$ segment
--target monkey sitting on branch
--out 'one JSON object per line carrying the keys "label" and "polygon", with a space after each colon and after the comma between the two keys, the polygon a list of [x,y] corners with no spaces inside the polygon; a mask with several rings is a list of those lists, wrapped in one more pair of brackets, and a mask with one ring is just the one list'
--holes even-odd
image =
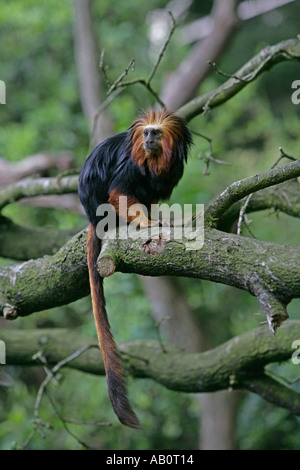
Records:
{"label": "monkey sitting on branch", "polygon": [[[89,221],[87,244],[87,255],[93,311],[99,343],[104,363],[110,399],[114,410],[121,423],[133,428],[141,428],[140,424],[128,400],[123,369],[117,348],[111,332],[106,310],[102,279],[97,270],[97,259],[101,250],[101,239],[97,237],[96,228],[99,218],[97,211],[98,206],[109,203],[113,206],[118,216],[128,223],[134,222],[141,227],[151,226],[152,222],[143,211],[143,205],[149,211],[152,204],[156,204],[159,200],[168,199],[183,174],[184,167],[192,141],[191,134],[182,118],[167,110],[154,111],[150,109],[135,121],[126,132],[120,133],[107,139],[96,147],[86,160],[79,177],[79,196]],[[140,208],[139,217],[131,215],[130,209],[133,205]],[[120,198],[127,196],[127,207],[120,203]]]}

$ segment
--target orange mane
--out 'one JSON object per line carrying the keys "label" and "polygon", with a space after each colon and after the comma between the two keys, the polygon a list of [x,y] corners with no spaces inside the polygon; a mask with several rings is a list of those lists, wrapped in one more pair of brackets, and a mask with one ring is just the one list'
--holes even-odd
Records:
{"label": "orange mane", "polygon": [[[140,167],[146,163],[151,171],[158,175],[169,172],[170,167],[172,163],[172,153],[178,142],[182,137],[182,127],[184,123],[183,119],[166,110],[153,111],[151,108],[132,124],[130,137],[132,145],[131,159]],[[146,152],[143,145],[144,141],[143,133],[146,126],[151,126],[160,129],[162,133],[161,151],[155,154]]]}

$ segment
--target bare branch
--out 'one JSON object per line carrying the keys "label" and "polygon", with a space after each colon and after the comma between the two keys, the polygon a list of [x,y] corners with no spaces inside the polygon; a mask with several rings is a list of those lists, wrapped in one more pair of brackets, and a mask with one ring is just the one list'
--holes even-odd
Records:
{"label": "bare branch", "polygon": [[[246,21],[288,4],[296,1],[294,0],[244,0],[239,3],[237,7],[237,17],[242,21]],[[214,23],[212,15],[209,15],[193,21],[181,28],[181,33],[184,43],[188,44],[197,41],[204,39],[212,33]]]}
{"label": "bare branch", "polygon": [[47,195],[73,193],[77,193],[78,183],[78,176],[71,176],[60,178],[56,177],[52,178],[38,178],[24,179],[1,190],[0,191],[0,210],[8,204],[19,200],[23,198],[32,197],[43,195]]}
{"label": "bare branch", "polygon": [[[72,353],[67,357],[60,360],[51,370],[47,368],[47,374],[40,386],[37,394],[35,403],[34,408],[34,422],[38,429],[43,430],[44,424],[40,418],[39,415],[40,404],[44,393],[47,395],[50,402],[56,414],[60,419],[67,433],[70,435],[85,448],[90,448],[86,443],[82,441],[70,430],[62,416],[60,414],[54,402],[51,397],[47,392],[46,388],[51,381],[55,379],[55,375],[59,370],[59,369],[68,364],[90,348],[91,346],[87,345]],[[43,363],[47,363],[46,359],[42,355],[38,354],[37,356]]]}
{"label": "bare branch", "polygon": [[[116,81],[112,84],[107,92],[107,95],[111,94],[118,86],[122,81],[123,79],[128,73],[131,67],[134,72],[135,60],[136,59],[132,58],[127,66],[124,71]],[[123,85],[124,87],[124,84]]]}
{"label": "bare branch", "polygon": [[[270,209],[273,211],[280,211],[293,217],[300,217],[300,207],[298,203],[300,198],[300,185],[296,178],[277,185],[269,187],[252,194],[251,198],[248,203],[247,209],[247,213]],[[226,211],[217,224],[218,228],[227,232],[231,230],[232,226],[239,217],[240,209],[240,202],[237,202]]]}
{"label": "bare branch", "polygon": [[[128,81],[122,81],[128,73],[131,66],[134,66],[134,58],[132,58],[129,64],[122,74],[115,81],[110,87],[107,93],[108,95],[115,91],[119,88],[123,89],[129,86],[139,84],[143,85],[154,97],[159,104],[163,107],[166,106],[160,98],[158,94],[152,87],[151,82],[154,76],[163,57],[172,36],[177,25],[175,20],[171,12],[169,11],[170,16],[172,21],[172,25],[168,35],[159,53],[157,58],[147,79],[142,78],[138,78]],[[103,59],[102,57],[101,66],[102,71],[106,69],[103,64]]]}
{"label": "bare branch", "polygon": [[278,167],[257,175],[249,177],[234,183],[227,187],[206,209],[206,221],[210,224],[218,219],[236,202],[242,199],[252,193],[264,188],[275,185],[284,181],[300,176],[300,159],[280,167]]}
{"label": "bare branch", "polygon": [[49,152],[44,152],[23,158],[21,161],[15,162],[10,162],[0,157],[0,188],[16,182],[26,177],[36,175],[40,176],[46,174],[52,169],[56,169],[60,171],[72,168],[73,164],[73,156],[70,152],[62,151],[57,153]]}
{"label": "bare branch", "polygon": [[[246,210],[253,195],[253,192],[246,197],[245,201],[241,206],[241,207],[238,220],[237,229],[237,234],[241,234],[241,225],[244,220],[245,225],[247,225],[245,219]],[[287,158],[293,161],[296,161],[297,159],[286,154],[280,146],[280,155],[278,159],[276,161],[271,167],[271,169],[275,168],[281,159],[286,158]],[[247,227],[250,233],[251,233],[249,227]]]}
{"label": "bare branch", "polygon": [[242,205],[240,211],[239,217],[238,219],[237,234],[240,235],[241,233],[241,225],[244,218],[245,213],[248,205],[252,196],[253,193],[252,193],[248,195],[245,201]]}
{"label": "bare branch", "polygon": [[236,13],[237,0],[214,0],[211,13],[212,21],[211,20],[212,29],[210,35],[202,41],[200,41],[193,45],[185,59],[180,63],[178,68],[168,77],[164,85],[161,95],[162,101],[166,103],[167,108],[172,109],[177,109],[194,97],[201,82],[210,71],[209,60],[215,61],[224,50],[230,38],[237,28],[239,23]]}
{"label": "bare branch", "polygon": [[268,70],[276,64],[285,61],[300,61],[300,39],[296,38],[280,42],[273,46],[266,47],[258,54],[251,59],[241,68],[237,72],[233,74],[235,78],[231,78],[215,90],[204,95],[198,97],[190,101],[180,108],[178,112],[188,121],[197,115],[222,104],[234,96],[240,91],[249,83],[255,79],[263,72]]}
{"label": "bare branch", "polygon": [[171,11],[167,11],[170,16],[172,22],[172,26],[166,39],[159,53],[156,61],[151,71],[147,80],[147,82],[149,85],[154,76],[161,61],[170,41],[177,26],[175,19]]}

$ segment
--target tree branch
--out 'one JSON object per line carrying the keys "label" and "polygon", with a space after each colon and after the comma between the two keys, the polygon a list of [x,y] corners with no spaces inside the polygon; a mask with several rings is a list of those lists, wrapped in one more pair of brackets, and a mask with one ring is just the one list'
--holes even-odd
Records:
{"label": "tree branch", "polygon": [[[296,0],[261,0],[259,3],[255,0],[244,0],[238,4],[236,13],[240,22],[246,21],[255,17],[286,5],[295,1]],[[206,38],[212,32],[214,24],[212,14],[202,17],[191,22],[181,28],[181,34],[185,43],[188,44]]]}
{"label": "tree branch", "polygon": [[[265,313],[272,333],[287,317],[286,306],[292,298],[300,297],[299,268],[300,247],[293,247],[264,242],[234,235],[226,236],[223,232],[207,229],[205,233],[205,242],[202,247],[202,240],[198,242],[184,238],[185,232],[181,233],[181,239],[169,229],[154,239],[149,238],[148,230],[140,232],[139,240],[124,239],[110,239],[110,233],[106,234],[99,262],[99,270],[103,276],[109,275],[116,269],[123,272],[131,272],[148,275],[179,275],[211,280],[246,290],[257,297]],[[88,292],[88,285],[85,252],[85,246],[82,245],[83,232],[76,236],[51,258],[32,260],[20,266],[10,266],[0,269],[0,304],[3,315],[10,318],[66,303],[81,297]],[[207,208],[206,218],[209,223],[218,218],[235,202],[245,196],[267,186],[275,184],[294,177],[300,174],[300,159],[290,163],[232,184]],[[33,293],[27,289],[33,276],[39,279],[39,288]],[[62,293],[58,272],[64,272],[65,288]],[[72,292],[72,287],[77,285],[78,278],[79,285],[83,285],[83,292],[76,289]],[[73,258],[74,250],[77,256],[76,262],[80,264],[77,271]],[[61,186],[56,184],[53,189],[62,191]],[[72,181],[77,187],[77,176]],[[44,184],[37,187],[45,191]],[[107,260],[103,269],[103,256]],[[85,269],[83,282],[81,269]],[[14,197],[21,197],[14,190]],[[68,191],[71,186],[66,184]]]}
{"label": "tree branch", "polygon": [[[245,290],[261,299],[259,288],[269,292],[284,306],[293,298],[300,297],[299,269],[300,261],[300,247],[265,242],[235,235],[228,235],[214,229],[206,229],[205,234],[205,242],[198,251],[191,240],[171,240],[170,230],[166,229],[163,237],[151,241],[146,230],[140,232],[140,238],[136,240],[129,239],[121,240],[109,239],[109,233],[104,240],[100,260],[104,256],[111,259],[117,271],[156,276],[163,275],[172,275],[199,278],[218,282]],[[72,239],[53,256],[26,262],[21,265],[1,267],[0,272],[0,307],[5,317],[24,316],[43,309],[65,304],[87,295],[89,291],[88,276],[86,264],[86,234],[84,230]],[[32,292],[31,283],[33,278],[40,279],[37,288]],[[268,302],[261,305],[266,305],[265,313],[269,315]]]}
{"label": "tree branch", "polygon": [[60,178],[59,177],[49,178],[29,178],[10,185],[0,191],[0,210],[10,203],[15,202],[23,198],[46,195],[73,193],[77,193],[78,185],[78,175],[74,176],[68,176]]}
{"label": "tree branch", "polygon": [[[139,83],[147,88],[149,92],[153,95],[158,103],[163,107],[165,107],[164,103],[157,94],[152,87],[151,82],[155,74],[164,54],[177,25],[171,11],[168,12],[172,22],[172,25],[167,38],[162,47],[154,64],[152,68],[147,79],[141,78],[137,78],[132,80],[124,81],[123,80],[128,73],[129,69],[134,63],[134,58],[132,58],[128,66],[120,76],[111,85],[107,93],[108,94],[112,93],[118,89],[122,90],[128,86],[134,85]],[[102,69],[106,75],[105,69],[101,60],[102,65]]]}
{"label": "tree branch", "polygon": [[229,186],[207,207],[205,216],[206,218],[206,222],[209,223],[218,219],[236,202],[248,195],[270,186],[273,186],[288,180],[300,176],[300,160],[295,161],[282,166],[274,168],[263,173],[249,177],[233,183]]}
{"label": "tree branch", "polygon": [[[255,212],[268,209],[272,209],[276,211],[280,211],[290,216],[300,218],[300,208],[299,204],[300,194],[300,185],[296,179],[294,180],[290,180],[274,186],[269,187],[252,194],[252,196],[247,206],[247,213]],[[231,206],[223,215],[219,221],[218,226],[219,229],[225,231],[229,231],[233,224],[239,216],[241,200]]]}
{"label": "tree branch", "polygon": [[300,60],[300,39],[296,38],[280,42],[273,46],[266,47],[258,54],[251,59],[230,78],[223,84],[215,90],[204,95],[202,95],[190,101],[177,111],[188,121],[207,110],[222,104],[234,96],[240,91],[249,83],[256,79],[262,72],[267,71],[276,64],[285,61],[289,61]]}
{"label": "tree branch", "polygon": [[[238,389],[247,389],[259,394],[264,398],[290,410],[300,416],[300,395],[294,391],[263,375],[264,367],[271,363],[287,360],[291,357],[292,351],[291,346],[294,339],[300,335],[300,321],[288,321],[281,328],[275,336],[270,335],[265,327],[260,327],[254,330],[244,333],[211,350],[201,353],[183,353],[170,344],[166,344],[164,353],[159,342],[150,341],[140,341],[119,345],[122,359],[126,368],[135,377],[150,378],[172,390],[194,393],[214,391],[231,388]],[[105,374],[104,369],[96,339],[86,338],[68,330],[60,329],[47,329],[27,331],[4,329],[1,333],[1,339],[5,342],[7,354],[6,360],[9,365],[35,365],[40,364],[37,353],[43,354],[49,365],[56,364],[85,346],[91,345],[84,353],[65,364],[68,367],[94,374]],[[272,389],[268,391],[268,386],[272,381]]]}
{"label": "tree branch", "polygon": [[244,388],[250,391],[259,395],[266,400],[278,406],[285,408],[289,410],[296,415],[300,416],[300,395],[294,390],[285,386],[264,373],[261,377],[256,377],[251,380],[250,378],[244,382]]}
{"label": "tree branch", "polygon": [[23,158],[21,161],[15,162],[10,162],[0,157],[0,188],[6,186],[26,177],[36,174],[42,175],[50,171],[48,170],[55,169],[61,171],[69,169],[73,166],[73,155],[67,151],[63,151],[56,153],[47,151]]}
{"label": "tree branch", "polygon": [[238,27],[239,23],[236,13],[237,0],[214,0],[211,15],[211,23],[213,26],[210,35],[202,41],[197,42],[191,49],[188,55],[179,66],[167,79],[161,94],[161,98],[169,109],[177,109],[195,96],[197,90],[200,83],[210,71],[209,60],[215,61],[224,50],[230,38]]}
{"label": "tree branch", "polygon": [[[0,310],[7,319],[13,319],[20,315],[25,315],[56,306],[64,305],[88,295],[89,291],[88,271],[86,261],[86,229],[76,235],[57,252],[52,256],[45,256],[36,260],[31,260],[18,265],[0,267]],[[33,290],[32,285],[33,281],[36,281]]]}

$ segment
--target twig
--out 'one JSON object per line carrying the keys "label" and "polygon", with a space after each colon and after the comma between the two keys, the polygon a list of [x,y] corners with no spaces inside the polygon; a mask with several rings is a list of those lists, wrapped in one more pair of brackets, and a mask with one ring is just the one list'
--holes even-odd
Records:
{"label": "twig", "polygon": [[281,146],[279,147],[280,155],[273,165],[272,164],[271,169],[275,168],[281,160],[281,159],[286,158],[296,162],[297,158],[291,156],[285,153]]}
{"label": "twig", "polygon": [[45,394],[46,394],[56,415],[60,420],[61,421],[66,432],[71,436],[83,447],[87,449],[91,449],[91,447],[79,438],[76,434],[71,431],[67,425],[66,421],[60,413],[54,401],[48,392],[45,389]]}
{"label": "twig", "polygon": [[234,75],[228,74],[224,72],[217,68],[216,63],[211,61],[208,61],[208,63],[218,74],[227,78],[234,79],[244,82],[248,82],[250,80],[245,80],[245,79],[236,75]]}
{"label": "twig", "polygon": [[25,450],[32,440],[37,431],[36,430],[32,430],[28,437],[22,446],[21,450]]}
{"label": "twig", "polygon": [[205,175],[209,175],[209,168],[210,162],[213,162],[217,164],[223,165],[227,165],[231,166],[231,163],[214,158],[211,154],[201,154],[201,152],[198,156],[198,158],[204,160],[205,164],[205,169],[203,170],[203,174]]}
{"label": "twig", "polygon": [[96,420],[93,420],[89,422],[85,421],[81,421],[73,420],[61,417],[66,423],[77,425],[88,425],[108,427],[112,426],[112,423],[110,422],[100,422]]}
{"label": "twig", "polygon": [[171,11],[168,11],[169,16],[170,15],[172,23],[172,26],[167,37],[167,38],[160,51],[156,61],[151,72],[150,73],[148,78],[146,82],[149,84],[154,76],[163,56],[165,52],[173,34],[177,26],[176,20],[175,19]]}
{"label": "twig", "polygon": [[257,239],[257,238],[254,234],[250,228],[249,224],[250,224],[251,221],[248,220],[247,214],[244,214],[244,219],[243,217],[244,224],[252,237],[255,239]]}
{"label": "twig", "polygon": [[[157,58],[147,79],[142,78],[138,78],[124,82],[123,80],[129,71],[130,67],[134,67],[135,61],[133,57],[124,71],[110,87],[107,93],[108,96],[114,91],[121,87],[123,89],[128,86],[134,85],[138,83],[146,87],[156,100],[162,107],[166,107],[162,101],[152,87],[151,82],[156,72],[177,25],[175,20],[170,10],[169,13],[172,21],[172,25],[168,35],[159,53]],[[105,66],[104,68],[103,61],[103,54],[102,52],[100,63],[100,69],[105,73]],[[106,81],[110,83],[108,79],[105,74]],[[97,113],[97,117],[98,115],[101,113]]]}
{"label": "twig", "polygon": [[108,78],[106,73],[107,67],[104,66],[104,55],[105,49],[103,48],[101,52],[99,64],[99,67],[101,71],[108,86],[111,86],[111,82]]}
{"label": "twig", "polygon": [[99,116],[103,111],[125,88],[136,84],[140,84],[146,88],[152,95],[161,107],[165,108],[165,105],[156,91],[152,88],[151,83],[169,43],[177,25],[173,15],[170,10],[169,12],[172,22],[172,26],[169,32],[168,36],[161,49],[157,58],[147,79],[139,78],[127,81],[124,81],[125,76],[127,76],[131,67],[134,72],[135,60],[133,57],[128,65],[119,77],[112,83],[109,79],[106,73],[107,67],[104,66],[104,49],[102,49],[100,58],[99,67],[103,74],[105,80],[109,87],[106,100],[99,106],[94,115],[93,120],[89,149],[89,153],[95,144],[94,140],[95,130]]}
{"label": "twig", "polygon": [[135,61],[134,56],[130,61],[127,67],[126,67],[124,71],[119,77],[111,86],[107,92],[107,95],[111,94],[118,86],[126,75],[128,74],[130,68],[132,68],[132,71],[134,71]]}
{"label": "twig", "polygon": [[212,162],[223,165],[231,165],[231,163],[214,158],[212,154],[213,153],[212,146],[212,139],[205,135],[197,131],[193,130],[191,130],[192,133],[199,136],[207,141],[209,146],[209,153],[207,154],[201,154],[201,152],[198,156],[199,159],[203,159],[205,163],[205,169],[203,170],[203,174],[205,175],[209,175],[209,166],[210,162]]}
{"label": "twig", "polygon": [[159,320],[155,323],[155,327],[157,335],[158,341],[162,350],[163,353],[165,353],[167,352],[165,348],[164,343],[161,336],[160,329],[161,324],[165,321],[171,320],[170,319],[170,317],[166,317]]}
{"label": "twig", "polygon": [[96,129],[97,121],[100,115],[116,97],[120,94],[121,94],[125,87],[120,87],[117,89],[106,98],[97,109],[93,117],[93,120],[91,134],[90,143],[88,153],[89,154],[94,146],[95,146],[94,138]]}
{"label": "twig", "polygon": [[197,131],[193,130],[191,130],[192,133],[199,136],[207,141],[209,146],[209,155],[212,156],[212,139],[205,135]]}
{"label": "twig", "polygon": [[245,201],[241,206],[241,207],[238,220],[237,229],[237,234],[240,235],[241,233],[241,225],[244,218],[247,207],[253,194],[254,193],[252,193],[248,195]]}
{"label": "twig", "polygon": [[[42,397],[44,392],[46,392],[46,387],[54,377],[55,373],[57,373],[59,369],[76,358],[91,347],[91,345],[88,345],[81,348],[59,362],[54,366],[51,370],[47,368],[46,376],[39,388],[36,398],[34,408],[34,423],[44,439],[46,437],[42,430],[48,426],[44,424],[39,417],[39,409]],[[36,358],[40,359],[44,366],[45,365],[46,359],[42,354],[38,353],[36,356]]]}

